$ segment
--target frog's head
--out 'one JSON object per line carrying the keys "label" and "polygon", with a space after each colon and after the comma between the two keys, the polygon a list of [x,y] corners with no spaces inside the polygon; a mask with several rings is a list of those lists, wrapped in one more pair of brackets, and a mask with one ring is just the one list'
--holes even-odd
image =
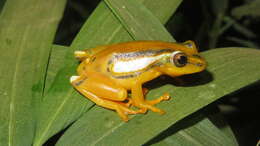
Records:
{"label": "frog's head", "polygon": [[169,75],[174,77],[183,75],[188,74],[196,73],[205,70],[206,66],[206,62],[199,54],[195,45],[192,41],[187,41],[181,44],[177,47],[179,49],[176,49],[176,45],[173,52],[172,51],[170,55],[168,55],[167,60],[160,68],[159,70],[165,74]]}

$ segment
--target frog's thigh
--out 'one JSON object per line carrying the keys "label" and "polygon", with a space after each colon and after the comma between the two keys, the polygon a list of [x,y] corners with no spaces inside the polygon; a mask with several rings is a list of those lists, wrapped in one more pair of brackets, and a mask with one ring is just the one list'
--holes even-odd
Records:
{"label": "frog's thigh", "polygon": [[78,89],[79,88],[81,88],[96,95],[98,97],[115,101],[124,101],[127,97],[127,91],[123,88],[119,86],[112,80],[103,76],[99,76],[101,77],[90,78],[92,77],[84,77],[86,78],[79,77],[82,79],[76,80],[77,81],[73,82],[73,86]]}
{"label": "frog's thigh", "polygon": [[[74,87],[81,93],[86,97],[97,104],[98,105],[109,109],[116,110],[119,115],[124,121],[128,121],[128,114],[136,114],[139,112],[135,111],[134,111],[123,105],[118,102],[111,100],[122,100],[126,98],[127,97],[126,93],[117,93],[117,91],[122,92],[126,92],[124,89],[120,90],[117,88],[111,88],[110,83],[106,84],[103,82],[89,78],[81,76],[74,76],[72,77],[71,78],[71,82]],[[110,100],[107,97],[113,98]],[[110,95],[115,95],[113,96]]]}

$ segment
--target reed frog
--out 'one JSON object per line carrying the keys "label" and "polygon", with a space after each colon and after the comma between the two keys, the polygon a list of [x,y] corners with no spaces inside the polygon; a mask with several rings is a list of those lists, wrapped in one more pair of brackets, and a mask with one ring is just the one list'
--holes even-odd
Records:
{"label": "reed frog", "polygon": [[[91,49],[80,51],[75,51],[75,57],[81,61],[80,65],[77,69],[78,76],[71,76],[71,83],[76,90],[77,90],[87,98],[94,102],[98,105],[116,111],[123,121],[129,121],[128,114],[132,114],[145,113],[149,110],[162,114],[165,112],[154,105],[170,98],[169,94],[167,93],[154,100],[146,100],[144,96],[147,90],[142,89],[142,84],[154,79],[161,75],[165,74],[172,77],[176,77],[187,74],[190,74],[202,71],[206,68],[206,62],[199,54],[193,41],[187,41],[183,43],[173,43],[158,41],[136,41],[132,42],[129,42],[103,46]],[[129,90],[131,92],[131,96],[127,95]],[[134,110],[131,106],[138,107]]]}

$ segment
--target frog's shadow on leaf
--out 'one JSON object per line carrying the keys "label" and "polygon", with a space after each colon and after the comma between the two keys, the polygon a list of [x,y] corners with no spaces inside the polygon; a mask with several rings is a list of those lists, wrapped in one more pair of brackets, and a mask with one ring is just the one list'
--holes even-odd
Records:
{"label": "frog's shadow on leaf", "polygon": [[164,75],[160,77],[148,82],[144,84],[144,87],[151,89],[157,88],[164,85],[169,84],[171,84],[175,86],[186,87],[190,87],[195,86],[202,85],[206,84],[210,82],[214,79],[212,74],[206,70],[205,71],[198,73],[191,74],[182,76],[175,78],[168,76]]}

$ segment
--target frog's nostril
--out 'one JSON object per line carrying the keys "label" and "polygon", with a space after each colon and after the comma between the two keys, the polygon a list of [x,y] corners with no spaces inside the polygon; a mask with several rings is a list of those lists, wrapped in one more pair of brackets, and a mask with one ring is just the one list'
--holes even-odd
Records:
{"label": "frog's nostril", "polygon": [[201,67],[205,65],[202,63],[196,63],[195,65],[199,67]]}

